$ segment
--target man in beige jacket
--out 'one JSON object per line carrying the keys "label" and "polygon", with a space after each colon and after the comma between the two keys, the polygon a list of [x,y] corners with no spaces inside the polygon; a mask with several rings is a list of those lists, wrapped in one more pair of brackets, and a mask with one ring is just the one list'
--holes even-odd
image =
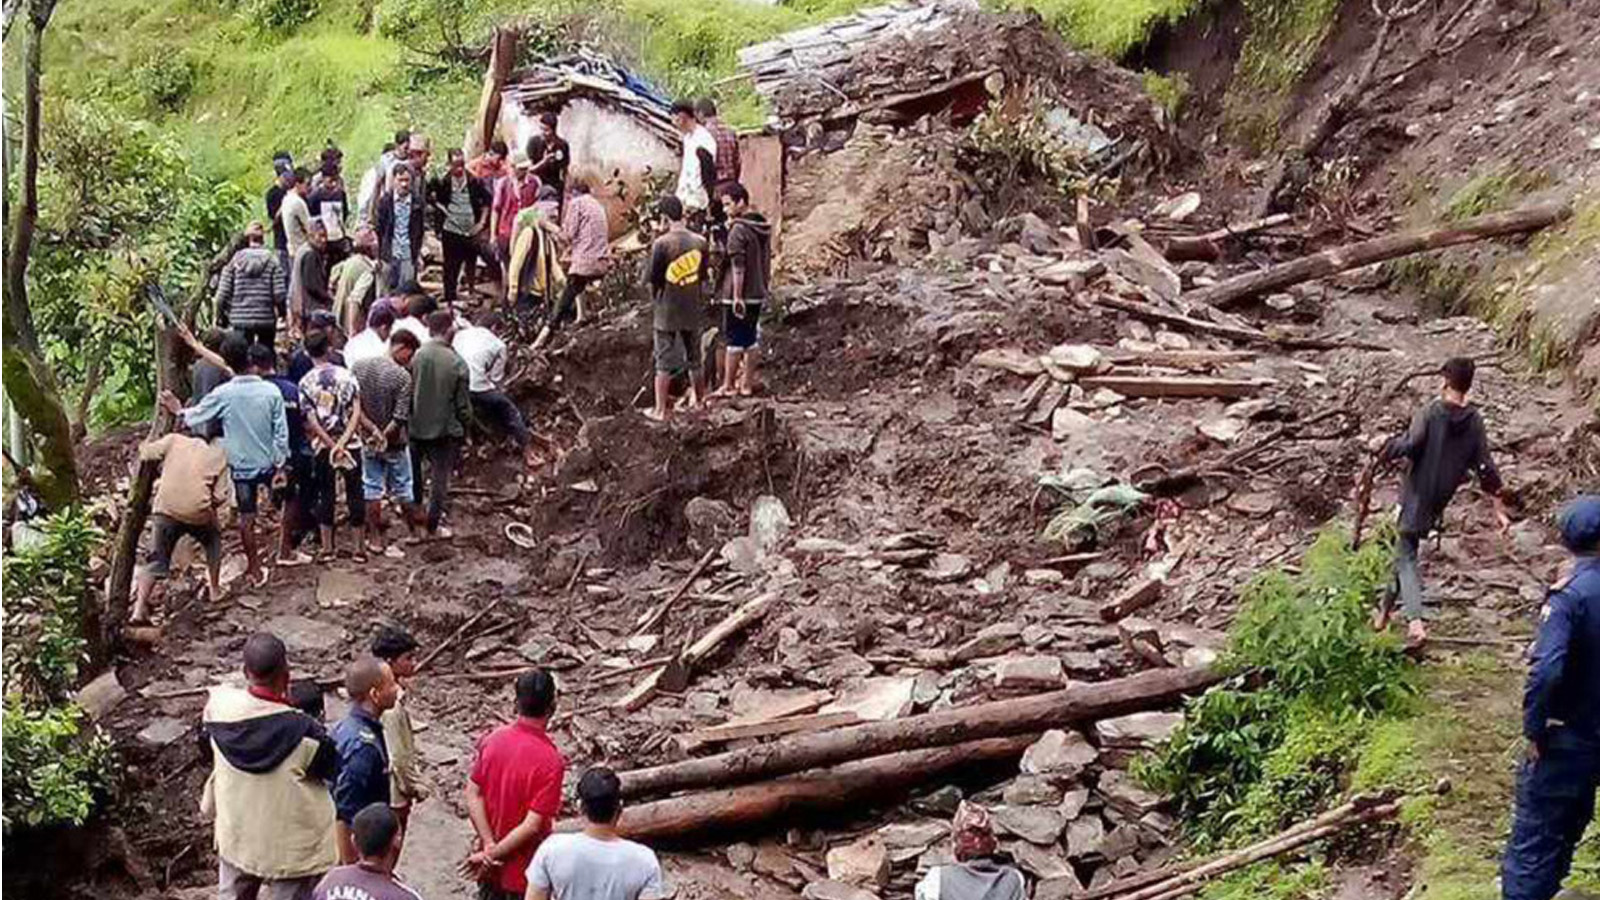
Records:
{"label": "man in beige jacket", "polygon": [[396,678],[402,680],[402,693],[394,706],[382,713],[381,719],[390,767],[390,804],[399,816],[403,830],[407,825],[412,805],[425,799],[432,793],[420,770],[412,725],[409,715],[406,690],[417,669],[418,643],[410,633],[396,626],[385,625],[380,628],[371,645],[373,656],[388,663]]}
{"label": "man in beige jacket", "polygon": [[192,537],[205,551],[210,599],[220,601],[221,511],[233,504],[233,492],[226,452],[219,438],[211,442],[190,435],[171,433],[139,446],[139,460],[161,462],[161,475],[151,507],[152,537],[151,550],[145,566],[136,575],[134,603],[130,621],[136,624],[149,621],[149,603],[158,580],[168,577],[173,550],[184,536]]}
{"label": "man in beige jacket", "polygon": [[278,637],[264,632],[249,637],[244,647],[244,671],[249,687],[218,686],[212,689],[203,715],[202,730],[212,750],[212,769],[201,803],[202,812],[214,817],[220,900],[308,900],[321,876],[337,864],[334,807],[328,784],[337,771],[338,755],[322,724],[289,704],[287,696],[290,678],[286,647]]}

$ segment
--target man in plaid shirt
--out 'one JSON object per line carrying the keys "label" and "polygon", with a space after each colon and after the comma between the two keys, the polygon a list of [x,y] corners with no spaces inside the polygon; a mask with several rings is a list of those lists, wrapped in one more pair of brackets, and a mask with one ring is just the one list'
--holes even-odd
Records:
{"label": "man in plaid shirt", "polygon": [[715,157],[716,179],[718,191],[713,198],[720,195],[721,186],[740,181],[740,160],[738,140],[733,129],[719,119],[715,102],[708,98],[703,98],[696,102],[696,117],[715,139],[716,148]]}

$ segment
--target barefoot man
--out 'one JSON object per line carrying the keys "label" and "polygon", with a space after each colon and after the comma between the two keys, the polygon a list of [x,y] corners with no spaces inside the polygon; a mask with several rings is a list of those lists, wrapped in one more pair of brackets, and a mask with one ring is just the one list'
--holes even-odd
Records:
{"label": "barefoot man", "polygon": [[1394,577],[1376,613],[1374,624],[1380,630],[1387,627],[1397,596],[1407,625],[1407,646],[1418,647],[1426,641],[1422,585],[1418,565],[1418,549],[1423,538],[1436,527],[1459,486],[1474,472],[1484,492],[1490,495],[1501,529],[1509,529],[1511,522],[1502,498],[1502,481],[1491,458],[1481,413],[1466,400],[1476,371],[1472,359],[1452,358],[1443,365],[1441,395],[1416,413],[1407,432],[1390,440],[1379,453],[1382,464],[1403,459],[1411,464],[1403,484]]}
{"label": "barefoot man", "polygon": [[654,408],[645,414],[655,421],[665,421],[669,414],[670,393],[674,376],[687,369],[691,380],[690,407],[697,407],[705,395],[705,378],[701,362],[700,332],[704,291],[707,279],[708,247],[706,240],[686,228],[684,206],[676,196],[661,197],[657,205],[658,214],[667,224],[667,229],[652,245],[648,276],[654,302]]}

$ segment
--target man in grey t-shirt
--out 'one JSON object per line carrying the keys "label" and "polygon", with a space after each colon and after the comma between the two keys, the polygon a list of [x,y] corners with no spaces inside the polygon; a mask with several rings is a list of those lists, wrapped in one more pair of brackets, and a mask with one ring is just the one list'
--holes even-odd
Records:
{"label": "man in grey t-shirt", "polygon": [[312,900],[422,900],[419,894],[394,876],[393,869],[401,848],[401,831],[398,817],[386,803],[373,803],[364,808],[354,816],[350,827],[360,858],[357,863],[334,868],[325,875],[312,892]]}
{"label": "man in grey t-shirt", "polygon": [[622,811],[620,780],[610,769],[595,767],[586,772],[578,784],[577,794],[586,823],[581,833],[551,835],[541,843],[527,870],[527,900],[656,900],[666,896],[660,866],[654,852],[643,845],[621,838],[616,827]]}

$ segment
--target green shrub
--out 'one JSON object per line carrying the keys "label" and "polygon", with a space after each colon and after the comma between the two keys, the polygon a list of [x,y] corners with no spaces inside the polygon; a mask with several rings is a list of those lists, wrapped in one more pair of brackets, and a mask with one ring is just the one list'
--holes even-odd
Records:
{"label": "green shrub", "polygon": [[132,88],[148,109],[155,111],[171,113],[181,110],[194,90],[198,79],[197,65],[189,55],[164,48],[153,53],[133,69],[129,76]]}
{"label": "green shrub", "polygon": [[241,14],[253,28],[263,33],[290,34],[316,17],[321,7],[321,0],[251,0],[241,10]]}
{"label": "green shrub", "polygon": [[1517,200],[1549,183],[1549,176],[1542,172],[1524,170],[1516,165],[1506,164],[1474,176],[1454,192],[1444,205],[1443,215],[1446,220],[1457,221],[1509,208]]}
{"label": "green shrub", "polygon": [[1345,534],[1327,528],[1307,552],[1299,575],[1277,570],[1261,575],[1245,589],[1222,665],[1259,686],[1231,683],[1190,701],[1183,726],[1162,749],[1136,763],[1135,774],[1149,786],[1173,797],[1200,847],[1243,844],[1309,814],[1340,793],[1368,730],[1379,717],[1403,710],[1415,691],[1398,640],[1372,632],[1366,616],[1388,577],[1392,556],[1392,533],[1351,552]]}
{"label": "green shrub", "polygon": [[55,707],[30,707],[17,695],[6,696],[3,724],[3,830],[83,824],[110,786],[114,761],[109,740],[88,722],[82,710],[73,703]]}
{"label": "green shrub", "polygon": [[5,602],[0,609],[0,626],[3,630],[4,690],[8,697],[13,695],[46,702],[64,701],[77,683],[86,648],[82,633],[86,605],[92,602],[88,571],[90,554],[105,538],[85,512],[75,507],[46,519],[41,526],[45,537],[35,546],[6,555],[0,575]]}
{"label": "green shrub", "polygon": [[1114,59],[1119,58],[1144,44],[1154,29],[1163,24],[1175,24],[1201,6],[1201,0],[997,0],[1003,8],[1032,8],[1074,45]]}

